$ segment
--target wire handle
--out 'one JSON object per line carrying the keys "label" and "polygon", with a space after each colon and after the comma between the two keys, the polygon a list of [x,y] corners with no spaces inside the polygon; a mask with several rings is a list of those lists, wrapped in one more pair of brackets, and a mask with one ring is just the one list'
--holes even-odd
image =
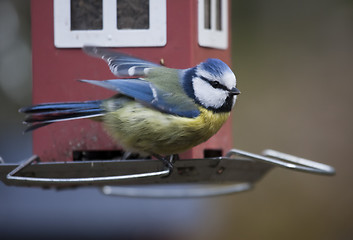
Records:
{"label": "wire handle", "polygon": [[255,160],[264,162],[281,167],[287,168],[291,169],[310,173],[314,173],[328,175],[335,175],[335,169],[328,165],[316,162],[306,159],[284,153],[269,149],[264,150],[262,154],[265,155],[264,156],[244,151],[237,149],[233,149],[228,152],[226,156],[229,157],[236,155],[247,157]]}
{"label": "wire handle", "polygon": [[123,180],[141,178],[161,176],[160,177],[166,176],[170,174],[170,169],[165,169],[160,171],[144,173],[139,173],[126,175],[114,176],[97,177],[77,178],[44,178],[32,177],[14,176],[19,172],[32,163],[39,160],[38,156],[35,155],[30,158],[22,163],[17,167],[7,174],[7,180],[30,182],[40,182],[45,184],[64,183],[62,184],[69,183],[87,183],[87,184],[100,182],[117,181]]}

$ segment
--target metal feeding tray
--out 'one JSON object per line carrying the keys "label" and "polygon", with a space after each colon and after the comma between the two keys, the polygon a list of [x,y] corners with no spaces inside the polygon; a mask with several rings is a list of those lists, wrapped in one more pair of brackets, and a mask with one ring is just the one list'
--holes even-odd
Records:
{"label": "metal feeding tray", "polygon": [[20,164],[12,164],[0,163],[0,178],[6,185],[21,186],[34,186],[46,188],[69,188],[81,186],[102,186],[103,194],[112,195],[142,197],[196,197],[213,196],[240,192],[248,190],[270,170],[276,166],[306,172],[327,175],[333,175],[336,171],[330,166],[273,150],[266,150],[260,155],[236,149],[232,149],[223,157],[199,159],[183,159],[175,162],[172,172],[161,164],[160,160],[150,159],[118,160],[99,160],[74,162],[40,162],[39,157],[33,156]]}

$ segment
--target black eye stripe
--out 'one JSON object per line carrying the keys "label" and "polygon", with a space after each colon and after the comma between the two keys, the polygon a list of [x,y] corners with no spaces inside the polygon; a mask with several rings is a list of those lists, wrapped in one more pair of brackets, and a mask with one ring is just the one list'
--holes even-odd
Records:
{"label": "black eye stripe", "polygon": [[209,83],[212,87],[220,89],[227,91],[230,91],[226,88],[228,87],[226,87],[217,81],[212,81],[202,76],[200,76],[198,77],[205,81]]}

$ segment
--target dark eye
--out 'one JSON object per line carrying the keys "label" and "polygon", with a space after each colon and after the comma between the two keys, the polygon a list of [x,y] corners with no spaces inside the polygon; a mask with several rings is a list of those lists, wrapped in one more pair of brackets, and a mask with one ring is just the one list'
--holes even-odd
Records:
{"label": "dark eye", "polygon": [[223,90],[227,90],[227,88],[219,82],[217,81],[213,81],[206,78],[202,76],[199,76],[201,79],[207,82],[214,88],[223,89]]}
{"label": "dark eye", "polygon": [[217,81],[210,81],[211,86],[215,88],[222,88],[222,85]]}

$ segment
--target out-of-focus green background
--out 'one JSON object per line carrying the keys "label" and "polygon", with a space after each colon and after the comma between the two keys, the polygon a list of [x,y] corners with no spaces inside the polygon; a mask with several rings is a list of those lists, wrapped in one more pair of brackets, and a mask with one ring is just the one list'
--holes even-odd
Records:
{"label": "out-of-focus green background", "polygon": [[[232,1],[232,45],[233,67],[238,79],[239,88],[242,92],[237,103],[233,119],[235,147],[257,153],[267,148],[271,148],[331,165],[336,168],[337,174],[332,177],[313,175],[281,169],[272,170],[252,191],[240,194],[206,199],[165,200],[116,198],[102,196],[96,189],[81,189],[61,191],[8,187],[0,183],[0,236],[13,237],[33,236],[38,238],[44,236],[98,238],[129,236],[133,239],[144,237],[167,239],[189,238],[194,239],[348,239],[353,239],[353,115],[352,111],[353,95],[353,2],[349,0],[239,1]],[[29,1],[17,1],[0,0],[0,154],[6,162],[17,162],[27,157],[31,152],[30,134],[22,135],[22,116],[16,112],[18,108],[30,104],[31,69]]]}

